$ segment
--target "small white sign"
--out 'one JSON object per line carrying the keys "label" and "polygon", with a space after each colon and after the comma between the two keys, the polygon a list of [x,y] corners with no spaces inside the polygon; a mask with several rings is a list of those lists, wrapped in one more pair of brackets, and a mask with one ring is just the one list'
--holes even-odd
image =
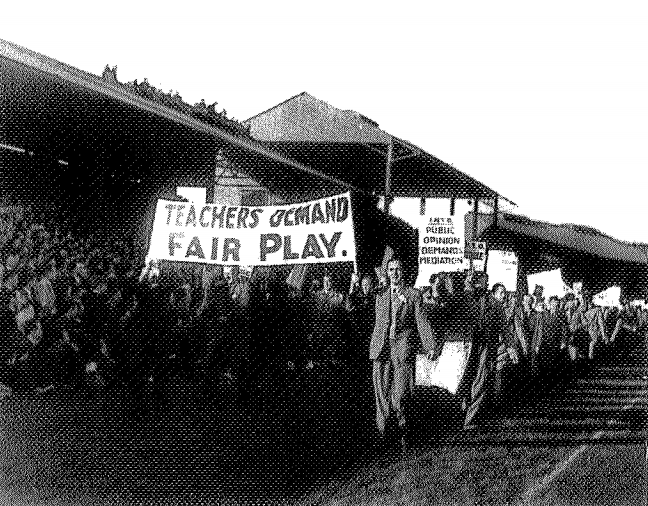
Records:
{"label": "small white sign", "polygon": [[620,300],[621,290],[619,286],[613,286],[595,295],[592,300],[595,305],[605,307],[621,307]]}
{"label": "small white sign", "polygon": [[533,293],[535,286],[539,285],[543,287],[543,295],[546,300],[555,295],[561,298],[567,293],[568,289],[563,280],[560,268],[550,271],[546,271],[529,275],[527,276],[529,293]]}
{"label": "small white sign", "polygon": [[508,291],[515,291],[517,287],[518,261],[517,256],[512,252],[496,250],[490,250],[488,256],[487,269],[489,280],[489,288],[498,283],[502,283]]}
{"label": "small white sign", "polygon": [[468,268],[470,260],[472,257],[473,265],[473,271],[482,272],[485,270],[487,246],[485,241],[467,241],[465,249],[465,267]]}

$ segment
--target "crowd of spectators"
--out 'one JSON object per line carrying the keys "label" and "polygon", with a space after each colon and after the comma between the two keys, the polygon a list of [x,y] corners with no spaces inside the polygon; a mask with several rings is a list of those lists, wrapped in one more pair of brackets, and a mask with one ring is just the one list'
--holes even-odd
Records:
{"label": "crowd of spectators", "polygon": [[124,328],[135,312],[138,272],[133,247],[124,241],[103,242],[92,236],[82,239],[62,230],[44,215],[37,216],[26,206],[4,206],[0,222],[0,374],[2,383],[16,390],[28,389],[47,390],[60,383],[76,385],[87,381],[103,381],[98,368],[112,359],[111,354],[120,346],[113,330]]}
{"label": "crowd of spectators", "polygon": [[136,80],[123,83],[117,79],[117,66],[110,67],[106,65],[101,76],[104,80],[114,84],[118,84],[128,89],[134,93],[144,98],[181,112],[208,124],[224,130],[233,135],[249,137],[250,127],[245,125],[234,119],[228,117],[226,110],[216,111],[217,101],[207,106],[204,99],[192,106],[184,101],[177,91],[171,91],[167,93],[151,85],[145,77],[140,83]]}
{"label": "crowd of spectators", "polygon": [[369,335],[373,318],[373,278],[355,279],[350,290],[334,291],[329,275],[309,289],[298,290],[286,283],[285,271],[269,269],[244,269],[213,266],[144,264],[139,249],[125,240],[107,240],[92,236],[81,238],[22,208],[12,208],[1,219],[0,261],[0,382],[14,391],[31,390],[42,392],[61,386],[77,387],[122,385],[135,391],[177,372],[198,375],[201,382],[229,381],[247,390],[288,370],[310,371],[358,365],[360,358],[366,363],[366,343],[360,341],[360,334]]}

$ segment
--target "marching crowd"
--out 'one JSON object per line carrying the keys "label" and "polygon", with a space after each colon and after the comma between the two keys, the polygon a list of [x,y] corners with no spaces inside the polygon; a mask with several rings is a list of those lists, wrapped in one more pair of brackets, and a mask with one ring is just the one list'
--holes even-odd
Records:
{"label": "marching crowd", "polygon": [[[545,300],[543,286],[536,286],[532,294],[509,293],[502,284],[496,283],[487,291],[488,279],[485,273],[476,273],[465,278],[465,284],[457,289],[450,275],[438,275],[433,283],[433,291],[437,291],[436,303],[446,307],[441,332],[447,335],[458,331],[469,337],[472,345],[464,374],[458,389],[458,394],[466,411],[465,426],[469,428],[478,426],[497,416],[504,405],[515,408],[518,403],[532,400],[536,394],[544,392],[570,377],[576,369],[586,367],[597,359],[626,344],[636,334],[643,335],[648,328],[648,312],[641,307],[631,305],[628,300],[621,300],[620,307],[606,307],[594,305],[592,293],[584,289],[582,280],[576,280],[564,297],[552,296]],[[457,322],[458,327],[452,328],[452,321]]]}
{"label": "marching crowd", "polygon": [[[227,381],[248,392],[288,371],[303,372],[342,369],[358,376],[358,385],[371,388],[366,379],[371,377],[368,349],[375,320],[376,297],[388,286],[387,277],[353,274],[348,289],[336,291],[329,275],[300,291],[286,282],[286,271],[195,266],[182,268],[138,263],[138,249],[124,240],[107,241],[92,237],[81,239],[27,213],[3,220],[0,242],[0,382],[11,389],[43,392],[60,386],[123,385],[136,391],[145,384],[159,382],[171,373],[198,374],[201,381]],[[508,292],[498,283],[489,290],[487,274],[443,273],[433,277],[421,300],[436,341],[459,340],[473,343],[458,393],[466,413],[466,426],[471,426],[486,414],[491,415],[498,398],[528,395],[528,385],[546,386],[567,372],[570,363],[588,363],[612,344],[648,327],[648,313],[624,301],[620,309],[593,306],[591,296],[578,280],[566,296],[545,299],[540,286],[531,295]]]}

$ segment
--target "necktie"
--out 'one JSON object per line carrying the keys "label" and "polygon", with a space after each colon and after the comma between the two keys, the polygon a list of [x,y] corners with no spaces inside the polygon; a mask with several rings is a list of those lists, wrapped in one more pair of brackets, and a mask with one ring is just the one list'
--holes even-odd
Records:
{"label": "necktie", "polygon": [[398,287],[391,287],[390,306],[390,339],[395,339],[396,323],[396,312],[398,300],[397,296],[398,292]]}

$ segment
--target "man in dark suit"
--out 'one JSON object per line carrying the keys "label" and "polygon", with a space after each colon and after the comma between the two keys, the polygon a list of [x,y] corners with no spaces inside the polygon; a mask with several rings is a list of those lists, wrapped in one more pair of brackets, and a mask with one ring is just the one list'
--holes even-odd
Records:
{"label": "man in dark suit", "polygon": [[358,275],[353,273],[351,285],[345,306],[349,316],[352,329],[352,341],[349,347],[349,353],[352,362],[363,368],[367,365],[366,360],[366,350],[372,334],[372,326],[375,321],[376,293],[374,286],[373,277],[370,275],[363,275],[361,282]]}
{"label": "man in dark suit", "polygon": [[494,415],[493,410],[501,395],[501,375],[497,368],[498,349],[504,333],[506,318],[502,302],[505,296],[506,290],[503,284],[497,282],[487,296],[481,295],[474,303],[474,318],[470,356],[468,360],[469,364],[477,364],[476,369],[471,369],[471,377],[466,379],[472,382],[469,397],[464,399],[466,406],[465,428],[472,429],[488,422]]}
{"label": "man in dark suit", "polygon": [[559,309],[559,298],[553,294],[548,301],[548,310],[537,314],[535,333],[533,343],[532,372],[539,376],[540,387],[550,386],[558,377],[561,367],[560,361],[561,351],[567,341],[568,328],[566,319]]}
{"label": "man in dark suit", "polygon": [[387,265],[390,288],[380,293],[376,299],[375,324],[369,350],[369,357],[373,362],[373,378],[376,406],[376,417],[377,427],[381,435],[385,434],[386,424],[393,414],[396,418],[401,443],[404,447],[407,442],[407,431],[405,405],[413,387],[414,378],[415,356],[421,344],[431,360],[435,360],[441,353],[442,343],[437,344],[422,306],[422,296],[419,290],[403,285],[403,270],[401,260],[391,259]]}

